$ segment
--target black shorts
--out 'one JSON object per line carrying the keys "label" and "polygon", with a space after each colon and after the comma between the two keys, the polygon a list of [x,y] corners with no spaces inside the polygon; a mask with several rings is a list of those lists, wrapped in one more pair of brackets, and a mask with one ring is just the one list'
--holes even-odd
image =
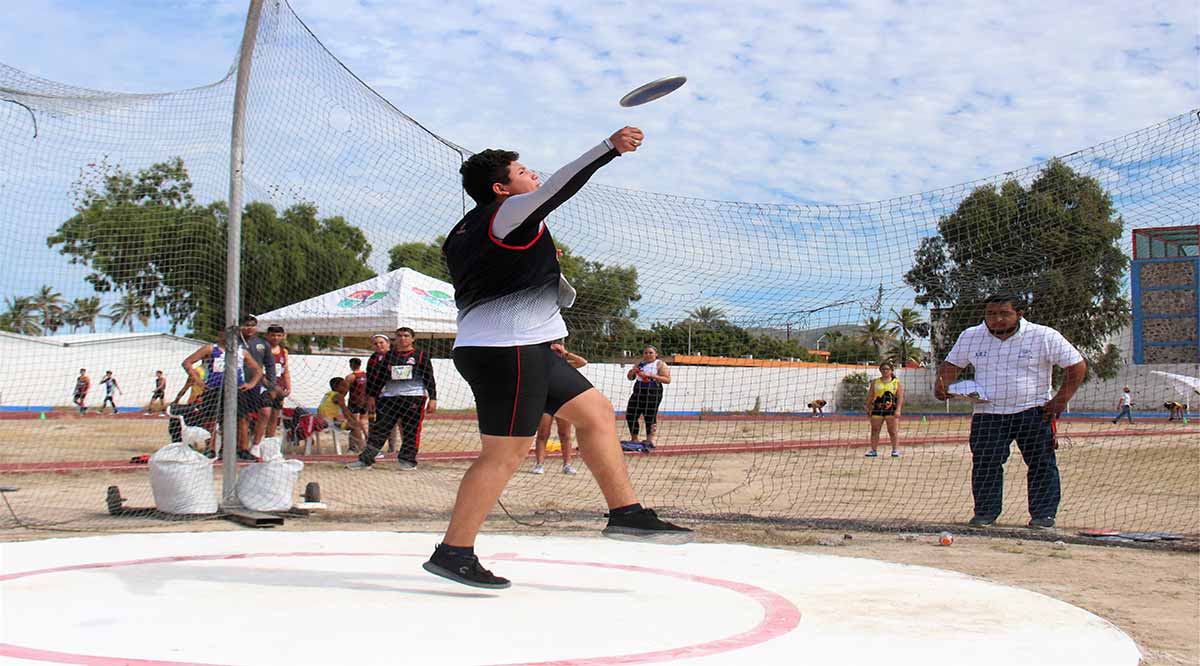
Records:
{"label": "black shorts", "polygon": [[[222,407],[223,386],[210,386],[205,389],[200,398],[198,410],[204,422],[220,421],[222,414]],[[256,411],[257,407],[251,407],[252,403],[258,405],[251,395],[252,391],[238,390],[237,413],[239,419],[243,418],[252,411]]]}
{"label": "black shorts", "polygon": [[264,399],[269,406],[275,409],[282,410],[284,403],[284,399],[282,395],[278,395],[273,397],[269,394],[264,394]]}
{"label": "black shorts", "polygon": [[535,435],[543,413],[554,414],[570,400],[592,388],[591,382],[550,349],[550,342],[516,347],[459,347],[454,349],[453,356],[455,367],[471,387],[475,400],[480,433],[485,435],[531,437]]}
{"label": "black shorts", "polygon": [[895,408],[890,408],[888,409],[873,409],[868,413],[872,417],[888,417],[895,416]]}
{"label": "black shorts", "polygon": [[348,409],[351,414],[368,414],[367,409],[365,405],[349,404]]}
{"label": "black shorts", "polygon": [[151,400],[161,399],[165,399],[164,392],[159,390],[155,390],[152,394]]}

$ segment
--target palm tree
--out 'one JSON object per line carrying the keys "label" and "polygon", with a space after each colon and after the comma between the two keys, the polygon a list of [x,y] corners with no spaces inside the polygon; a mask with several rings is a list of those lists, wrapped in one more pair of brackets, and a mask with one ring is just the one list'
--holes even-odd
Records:
{"label": "palm tree", "polygon": [[24,335],[36,335],[41,331],[34,314],[37,310],[30,297],[5,297],[6,312],[0,313],[0,329],[6,330]]}
{"label": "palm tree", "polygon": [[882,352],[884,347],[895,340],[895,336],[880,316],[873,316],[867,318],[864,322],[862,331],[859,336],[861,341],[874,347],[877,357],[882,357]]}
{"label": "palm tree", "polygon": [[61,294],[48,285],[43,285],[39,291],[30,299],[33,306],[40,314],[41,332],[44,335],[54,332],[63,325],[64,301]]}
{"label": "palm tree", "polygon": [[708,306],[700,306],[688,312],[689,319],[699,325],[708,326],[726,322],[726,312],[722,309],[718,307]]}
{"label": "palm tree", "polygon": [[917,337],[923,338],[928,336],[930,332],[930,324],[923,321],[920,312],[911,308],[903,308],[899,311],[891,309],[892,319],[887,323],[892,324],[891,332],[899,335],[900,339],[907,340]]}
{"label": "palm tree", "polygon": [[94,296],[86,298],[74,300],[73,305],[75,320],[74,326],[80,327],[87,326],[92,334],[96,332],[96,320],[102,315],[102,309],[101,302],[99,297]]}
{"label": "palm tree", "polygon": [[898,368],[904,367],[911,363],[918,364],[924,359],[924,352],[915,345],[911,339],[900,338],[889,350],[884,359]]}
{"label": "palm tree", "polygon": [[112,323],[111,328],[118,328],[125,325],[129,327],[131,333],[134,329],[134,320],[138,321],[144,326],[148,325],[151,313],[149,305],[143,301],[133,292],[126,291],[120,299],[109,307],[110,314],[106,315]]}

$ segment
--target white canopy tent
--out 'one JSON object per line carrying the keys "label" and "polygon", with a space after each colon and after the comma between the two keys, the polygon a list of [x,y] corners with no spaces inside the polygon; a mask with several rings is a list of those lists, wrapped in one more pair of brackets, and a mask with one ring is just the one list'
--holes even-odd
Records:
{"label": "white canopy tent", "polygon": [[399,327],[406,326],[415,330],[420,337],[454,337],[457,332],[456,320],[457,314],[453,288],[450,284],[408,268],[401,268],[359,283],[341,288],[258,316],[260,331],[271,325],[282,325],[289,333],[330,336],[367,336],[377,333],[391,333]]}

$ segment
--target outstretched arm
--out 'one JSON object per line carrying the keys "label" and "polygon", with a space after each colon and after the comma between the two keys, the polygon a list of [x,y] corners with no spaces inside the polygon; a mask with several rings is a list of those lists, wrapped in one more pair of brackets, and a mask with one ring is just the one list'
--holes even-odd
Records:
{"label": "outstretched arm", "polygon": [[643,136],[639,128],[625,127],[556,172],[535,191],[511,196],[501,204],[491,224],[491,235],[498,240],[507,240],[509,235],[520,229],[518,241],[536,236],[544,219],[554,210],[579,191],[595,172],[620,154],[636,150],[640,144]]}

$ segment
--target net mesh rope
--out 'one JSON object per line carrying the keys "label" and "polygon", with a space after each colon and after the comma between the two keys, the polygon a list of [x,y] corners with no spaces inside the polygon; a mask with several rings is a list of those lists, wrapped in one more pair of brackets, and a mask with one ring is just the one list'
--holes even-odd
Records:
{"label": "net mesh rope", "polygon": [[[962,522],[972,514],[969,404],[933,400],[934,370],[964,328],[980,322],[982,295],[1003,287],[1034,297],[1028,319],[1075,333],[1096,333],[1088,321],[1127,316],[1133,272],[1130,229],[1197,225],[1200,118],[1193,112],[1056,160],[992,178],[891,200],[851,205],[775,205],[703,200],[604,186],[604,170],[548,220],[580,297],[567,316],[569,350],[591,361],[582,371],[615,405],[618,435],[631,440],[624,413],[634,384],[626,375],[652,344],[671,368],[651,453],[630,453],[625,460],[642,503],[691,518],[857,522],[877,526]],[[134,530],[155,524],[144,517],[106,515],[105,490],[118,484],[126,507],[154,507],[147,465],[130,460],[152,454],[172,440],[156,402],[147,413],[157,370],[164,371],[168,404],[185,383],[182,359],[217,337],[223,322],[230,121],[236,70],[212,85],[166,94],[128,95],[50,83],[0,64],[0,229],[4,230],[0,392],[0,478],[10,487],[0,524]],[[264,10],[253,62],[247,110],[241,309],[262,315],[406,266],[439,278],[436,241],[468,210],[457,169],[469,152],[428,131],[362,83],[327,50],[285,3],[269,2]],[[1135,364],[1129,324],[1098,337],[1121,349],[1109,379],[1090,378],[1058,427],[1059,525],[1200,533],[1195,424],[1167,419],[1166,402],[1190,402],[1159,370],[1195,377],[1195,276],[1180,266],[1146,269],[1148,283],[1193,288],[1146,291],[1177,306],[1158,326],[1192,326],[1193,345],[1154,346],[1154,364]],[[471,394],[449,359],[450,344],[417,328],[417,346],[433,356],[440,409],[423,420],[418,469],[401,475],[390,452],[369,473],[345,470],[350,436],[337,428],[306,443],[285,440],[284,454],[305,463],[293,488],[282,466],[275,481],[297,494],[315,481],[332,517],[372,520],[448,515],[460,477],[480,447]],[[564,474],[554,433],[544,475],[531,474],[532,453],[501,497],[513,515],[598,515],[604,501],[577,451],[578,475]],[[353,357],[368,359],[371,329],[340,339],[289,327],[291,391],[283,407],[313,412]],[[886,426],[871,459],[865,389],[880,357],[897,358],[905,394],[898,459],[891,457]],[[1003,524],[1027,520],[1027,469],[1014,445],[1003,477]],[[1107,312],[1059,304],[1103,301],[1058,297],[1082,289],[1105,290],[1097,274],[1115,275]],[[1111,423],[1123,385],[1132,388],[1136,426]],[[203,467],[193,491],[220,493],[219,467]],[[1083,235],[1105,232],[1119,260],[1101,259]],[[92,379],[82,415],[72,401],[80,367]],[[447,305],[444,290],[414,290],[435,311]],[[118,381],[111,405],[99,416],[108,369]],[[1026,247],[1021,270],[995,258]],[[989,216],[1016,201],[1022,207],[997,225]],[[343,295],[367,313],[371,294]],[[942,300],[917,299],[934,287],[949,289]],[[1083,350],[1095,360],[1105,347]]]}

